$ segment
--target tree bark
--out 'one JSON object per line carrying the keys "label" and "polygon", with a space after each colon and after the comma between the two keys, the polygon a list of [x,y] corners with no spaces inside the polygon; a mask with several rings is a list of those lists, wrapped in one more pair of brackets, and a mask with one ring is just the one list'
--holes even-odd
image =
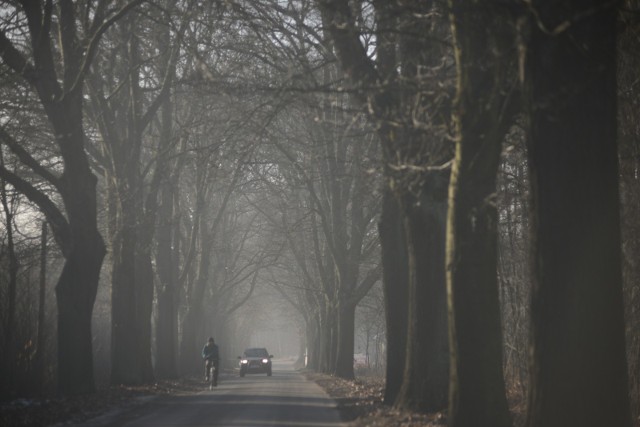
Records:
{"label": "tree bark", "polygon": [[335,375],[341,378],[350,379],[355,378],[354,371],[354,357],[355,335],[355,314],[356,306],[347,302],[341,302],[338,310],[337,341],[337,352],[335,366]]}
{"label": "tree bark", "polygon": [[430,177],[423,180],[430,185],[422,190],[419,199],[410,194],[403,197],[404,224],[407,246],[409,279],[407,345],[403,382],[395,402],[397,407],[426,412],[439,411],[446,407],[448,398],[449,360],[447,324],[445,268],[445,235],[447,208],[446,191],[448,183],[448,170],[438,173],[432,173]]}
{"label": "tree bark", "polygon": [[[156,349],[156,373],[161,378],[174,378],[178,376],[177,355],[178,323],[177,297],[178,292],[177,239],[177,218],[174,217],[175,207],[174,201],[175,193],[174,181],[165,173],[159,184],[158,224],[156,230],[157,251],[156,256],[156,269],[159,280],[156,290],[157,298]],[[162,136],[163,140],[160,145],[161,149],[168,151],[172,131],[173,110],[171,100],[168,96],[161,109],[162,127]],[[168,162],[163,162],[161,166],[168,168]]]}
{"label": "tree bark", "polygon": [[387,347],[386,382],[384,396],[384,403],[390,405],[394,403],[401,387],[403,378],[406,355],[408,320],[408,274],[406,240],[406,236],[401,218],[399,202],[388,188],[386,189],[383,196],[382,212],[379,227],[379,231],[382,253],[383,275],[383,288],[385,300],[386,334]]}
{"label": "tree bark", "polygon": [[[79,113],[75,131],[66,133],[73,139],[68,145],[78,148],[68,162],[61,180],[61,191],[67,212],[71,231],[71,245],[60,277],[56,286],[56,293],[58,308],[58,388],[64,394],[88,393],[95,390],[93,371],[93,363],[91,318],[97,290],[102,262],[106,252],[103,240],[98,231],[97,222],[96,178],[91,172],[83,149],[84,139],[81,131],[82,115]],[[70,109],[61,108],[68,115]]]}
{"label": "tree bark", "polygon": [[511,425],[503,374],[502,337],[497,275],[497,237],[496,180],[503,138],[510,125],[508,85],[514,79],[513,58],[508,55],[514,45],[513,22],[507,5],[498,1],[489,1],[473,3],[451,0],[451,20],[454,37],[457,68],[457,92],[454,117],[456,144],[456,151],[449,190],[449,209],[447,231],[447,276],[451,362],[449,425],[453,427],[488,425],[499,427]]}
{"label": "tree bark", "polygon": [[[6,188],[6,183],[4,179],[0,179],[0,201],[3,208],[7,237],[8,267],[8,286],[6,322],[4,334],[4,345],[5,351],[3,357],[6,366],[2,366],[2,370],[7,377],[4,386],[9,390],[14,387],[15,376],[13,367],[16,361],[16,347],[14,341],[15,333],[17,281],[19,268],[20,267],[15,248],[14,237],[13,211],[8,199]],[[4,158],[2,146],[0,149],[0,165],[4,166]]]}
{"label": "tree bark", "polygon": [[65,250],[65,264],[56,287],[56,293],[58,308],[58,388],[64,394],[72,394],[92,392],[94,388],[91,318],[97,290],[102,263],[106,252],[104,242],[98,230],[97,217],[97,198],[96,193],[97,179],[90,170],[88,159],[84,150],[85,137],[82,126],[82,98],[80,90],[69,94],[60,102],[44,102],[45,108],[56,133],[60,139],[61,151],[65,160],[65,169],[60,179],[59,188],[67,214],[69,227],[69,245]]}
{"label": "tree bark", "polygon": [[318,371],[319,369],[318,355],[319,337],[318,329],[319,329],[318,323],[319,323],[317,316],[313,316],[310,320],[307,325],[306,338],[307,336],[307,368],[314,371]]}
{"label": "tree bark", "polygon": [[39,295],[37,336],[36,351],[34,359],[34,370],[36,386],[39,393],[43,392],[46,377],[45,360],[46,333],[47,329],[45,325],[46,283],[47,271],[47,254],[48,244],[47,240],[48,228],[46,222],[43,222],[41,229],[40,267],[39,278]]}
{"label": "tree bark", "polygon": [[119,188],[112,188],[116,202],[115,216],[112,220],[115,224],[115,229],[111,231],[112,269],[111,319],[111,384],[138,384],[142,382],[141,365],[141,357],[138,346],[140,341],[138,334],[137,318],[137,293],[136,289],[138,278],[136,273],[137,219],[133,191],[120,179],[113,177],[109,182],[119,182]]}
{"label": "tree bark", "polygon": [[532,229],[533,259],[531,379],[527,425],[531,427],[582,426],[631,426],[628,393],[622,292],[617,143],[616,52],[616,4],[599,1],[576,2],[566,1],[534,1],[532,5],[539,13],[539,21],[533,25],[527,67],[527,101],[529,120],[528,135],[532,190]]}
{"label": "tree bark", "polygon": [[136,323],[138,338],[138,351],[140,359],[140,374],[143,383],[149,383],[154,381],[155,377],[152,359],[152,317],[154,294],[154,275],[150,251],[150,244],[141,244],[139,243],[136,249],[136,303]]}
{"label": "tree bark", "polygon": [[176,291],[178,279],[174,265],[175,260],[172,246],[173,242],[174,218],[173,202],[174,198],[170,183],[166,179],[161,188],[161,200],[159,210],[159,223],[156,234],[157,246],[156,265],[159,281],[157,289],[157,307],[156,340],[156,367],[157,375],[161,378],[174,378],[178,376],[177,361],[177,349],[175,344],[178,336],[177,309],[176,305],[177,299]]}
{"label": "tree bark", "polygon": [[198,268],[198,273],[193,290],[190,294],[188,308],[183,322],[182,333],[182,339],[180,345],[180,370],[181,374],[198,372],[200,367],[200,362],[199,345],[197,341],[199,331],[202,325],[203,305],[203,300],[209,277],[213,245],[213,240],[205,225],[201,223],[201,251]]}

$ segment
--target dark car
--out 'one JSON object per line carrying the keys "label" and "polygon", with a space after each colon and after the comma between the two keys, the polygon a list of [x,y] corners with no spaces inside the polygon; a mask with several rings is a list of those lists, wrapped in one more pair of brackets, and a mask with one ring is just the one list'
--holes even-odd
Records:
{"label": "dark car", "polygon": [[244,377],[248,373],[265,373],[270,377],[272,374],[272,364],[271,359],[274,355],[269,355],[268,351],[264,348],[249,348],[244,351],[243,355],[238,357],[240,370],[239,373],[240,377]]}

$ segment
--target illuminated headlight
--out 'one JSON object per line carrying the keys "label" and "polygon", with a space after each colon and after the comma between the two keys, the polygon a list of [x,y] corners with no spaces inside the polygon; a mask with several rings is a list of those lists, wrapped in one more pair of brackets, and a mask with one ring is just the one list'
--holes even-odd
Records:
{"label": "illuminated headlight", "polygon": [[242,361],[241,359],[241,364],[248,364],[248,360],[244,359]]}
{"label": "illuminated headlight", "polygon": [[265,359],[262,359],[262,363],[266,364],[266,362],[267,364],[269,360],[267,358],[263,358]]}

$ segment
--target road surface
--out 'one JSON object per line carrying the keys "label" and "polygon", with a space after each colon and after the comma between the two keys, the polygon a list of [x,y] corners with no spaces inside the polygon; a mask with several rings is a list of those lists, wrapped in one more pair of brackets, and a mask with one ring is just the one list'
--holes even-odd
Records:
{"label": "road surface", "polygon": [[160,397],[124,413],[104,416],[82,424],[88,427],[179,427],[239,426],[246,427],[279,426],[341,427],[347,425],[341,421],[336,405],[316,383],[307,380],[293,369],[291,364],[274,361],[272,378],[265,375],[227,376],[221,375],[218,387],[210,391],[203,385],[203,391],[198,394]]}

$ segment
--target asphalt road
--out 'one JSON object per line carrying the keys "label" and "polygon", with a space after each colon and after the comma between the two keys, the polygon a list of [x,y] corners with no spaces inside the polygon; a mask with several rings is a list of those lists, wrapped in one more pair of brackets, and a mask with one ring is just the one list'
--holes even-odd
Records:
{"label": "asphalt road", "polygon": [[104,416],[82,425],[89,427],[178,427],[240,426],[245,427],[276,426],[319,426],[335,427],[347,425],[341,421],[336,405],[316,383],[307,380],[293,369],[291,365],[274,360],[272,378],[262,374],[249,374],[242,378],[238,376],[221,375],[218,387],[211,391],[203,384],[203,392],[193,395],[171,396],[158,398],[123,413]]}

